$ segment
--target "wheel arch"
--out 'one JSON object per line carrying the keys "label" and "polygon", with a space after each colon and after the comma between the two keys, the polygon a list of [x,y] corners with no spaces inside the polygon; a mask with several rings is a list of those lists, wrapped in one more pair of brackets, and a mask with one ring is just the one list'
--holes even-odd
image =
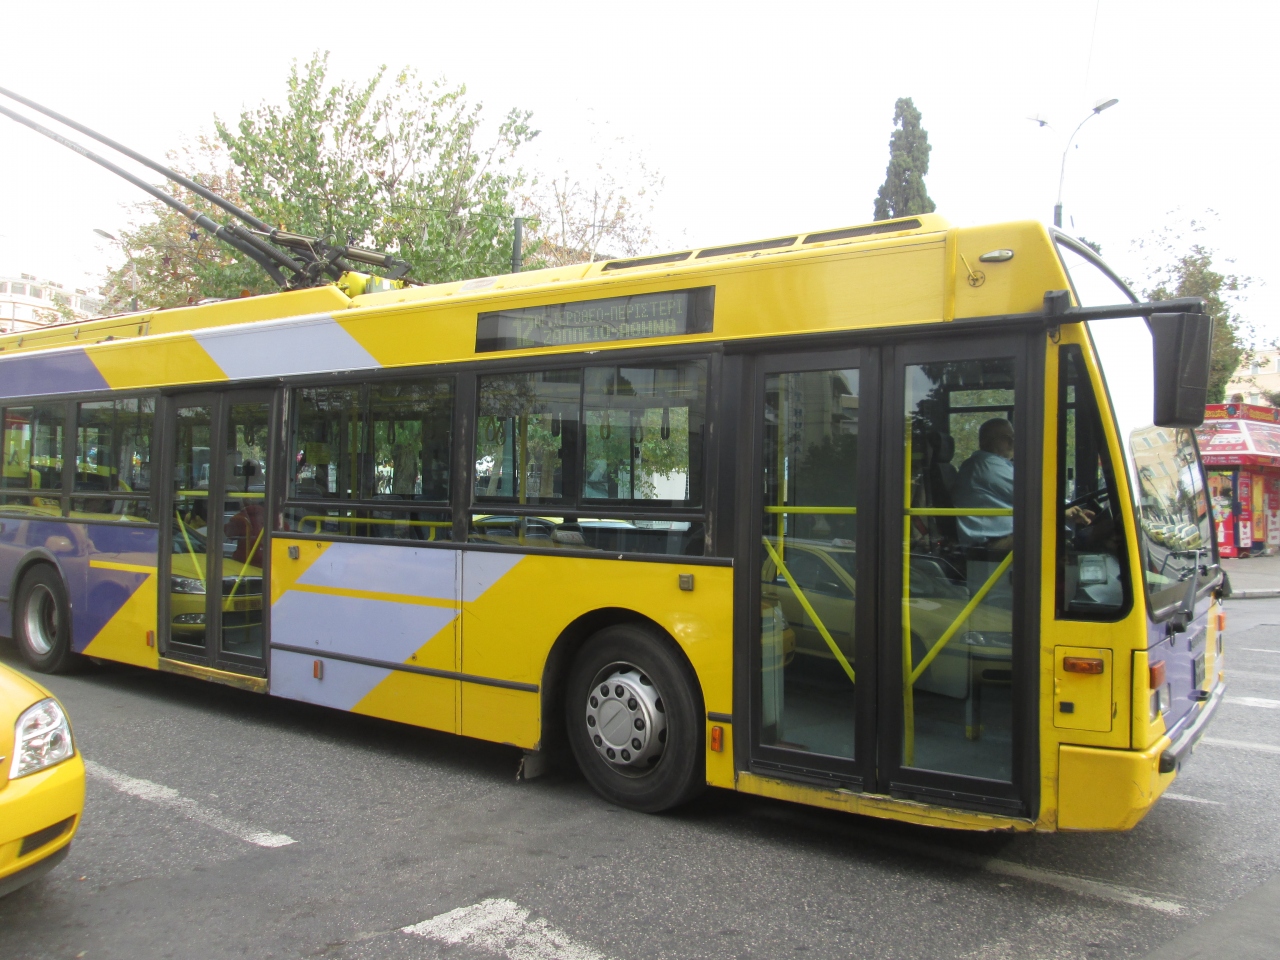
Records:
{"label": "wheel arch", "polygon": [[541,732],[540,749],[561,765],[571,768],[574,764],[568,745],[564,708],[565,688],[575,655],[592,635],[608,627],[625,623],[645,627],[667,643],[679,654],[693,680],[696,696],[705,705],[705,696],[700,678],[689,657],[671,632],[652,618],[629,608],[617,607],[603,607],[582,614],[564,628],[554,642],[544,664],[541,687]]}

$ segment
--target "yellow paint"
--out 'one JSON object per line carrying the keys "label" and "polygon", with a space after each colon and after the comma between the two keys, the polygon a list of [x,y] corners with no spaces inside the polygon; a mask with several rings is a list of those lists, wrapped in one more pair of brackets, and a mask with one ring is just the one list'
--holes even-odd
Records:
{"label": "yellow paint", "polygon": [[181,333],[176,335],[116,341],[89,347],[86,352],[112,389],[136,389],[177,384],[227,381],[226,375],[192,335]]}
{"label": "yellow paint", "polygon": [[[320,558],[330,545],[329,543],[309,540],[290,540],[284,537],[273,537],[271,544],[271,605],[276,604],[285,593],[297,585],[297,580]],[[300,559],[294,560],[288,556],[289,547],[297,547]]]}
{"label": "yellow paint", "polygon": [[[528,555],[473,603],[464,604],[462,622],[462,669],[464,673],[542,686],[545,660],[558,635],[579,616],[606,606],[633,611],[649,618],[671,634],[690,661],[702,685],[705,709],[710,712],[732,713],[732,572],[731,568],[537,555]],[[539,696],[464,682],[462,689],[462,734],[530,747],[540,739]],[[697,589],[691,592],[679,590],[678,573],[696,573]],[[566,590],[565,584],[590,584],[590,589]],[[518,635],[513,638],[513,624],[518,624]]]}
{"label": "yellow paint", "polygon": [[153,565],[134,564],[96,559],[91,559],[89,563],[90,568],[113,570],[125,572],[148,574],[154,574],[157,568]]}
{"label": "yellow paint", "polygon": [[873,816],[931,826],[977,831],[1027,832],[1036,828],[1031,820],[947,808],[906,800],[772,779],[741,771],[737,779],[737,789],[745,793],[806,804],[849,813]]}
{"label": "yellow paint", "polygon": [[1138,823],[1175,777],[1174,773],[1162,774],[1158,772],[1159,756],[1171,743],[1164,737],[1145,751],[1114,750],[1074,746],[1061,746],[1057,827],[1062,830],[1116,831],[1130,829]]}
{"label": "yellow paint", "polygon": [[413,595],[304,584],[295,582],[289,589],[295,592],[312,593],[343,597],[435,607],[455,607],[455,602],[450,599],[436,598]]}
{"label": "yellow paint", "polygon": [[[1061,729],[1107,732],[1111,730],[1116,705],[1112,687],[1114,680],[1113,651],[1105,648],[1057,646],[1054,653],[1054,725]],[[1082,674],[1065,671],[1064,662],[1067,657],[1101,659],[1104,665],[1103,674]],[[1062,704],[1071,704],[1070,712],[1063,712]]]}
{"label": "yellow paint", "polygon": [[[389,675],[360,700],[351,710],[356,713],[453,733],[457,733],[454,704],[454,691],[459,681],[400,671],[391,671]],[[452,659],[452,643],[449,643],[449,654]]]}
{"label": "yellow paint", "polygon": [[[734,766],[733,725],[729,722],[708,720],[706,724],[706,748],[707,768],[706,773],[707,783],[712,786],[730,789],[735,787],[736,772]],[[723,731],[722,750],[717,752],[710,750],[712,726],[720,726]]]}
{"label": "yellow paint", "polygon": [[147,645],[147,635],[150,630],[154,641],[157,630],[157,579],[155,569],[131,564],[92,561],[90,566],[148,574],[119,610],[102,628],[83,651],[84,655],[155,669],[158,664],[158,644]]}

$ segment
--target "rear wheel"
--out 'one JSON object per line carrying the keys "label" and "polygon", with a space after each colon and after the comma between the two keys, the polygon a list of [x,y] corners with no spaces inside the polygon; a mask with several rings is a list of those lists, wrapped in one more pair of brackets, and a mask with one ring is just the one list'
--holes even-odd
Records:
{"label": "rear wheel", "polygon": [[23,577],[16,592],[13,618],[14,636],[23,659],[35,670],[46,673],[66,672],[77,664],[79,657],[70,650],[70,615],[65,588],[55,570],[47,565],[41,564],[31,568]]}
{"label": "rear wheel", "polygon": [[705,751],[702,701],[692,671],[673,646],[643,627],[625,624],[603,629],[588,640],[576,658],[569,679],[566,700],[566,721],[571,747],[584,776],[602,796],[618,805],[645,812],[658,812],[684,803],[705,788]]}

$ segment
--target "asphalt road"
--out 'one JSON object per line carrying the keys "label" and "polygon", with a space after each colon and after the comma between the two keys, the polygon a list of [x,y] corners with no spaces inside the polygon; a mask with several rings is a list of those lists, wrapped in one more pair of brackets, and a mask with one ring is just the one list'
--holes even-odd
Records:
{"label": "asphalt road", "polygon": [[[1232,603],[1227,648],[1231,695],[1209,735],[1232,743],[1203,743],[1171,792],[1136,829],[1123,835],[978,836],[902,826],[714,791],[675,815],[645,816],[610,807],[579,780],[555,776],[517,782],[518,751],[128,668],[107,667],[76,676],[43,678],[67,706],[92,773],[83,825],[68,859],[44,880],[0,900],[0,958],[403,958],[617,960],[636,958],[1121,958],[1249,955],[1222,947],[1236,933],[1280,943],[1275,899],[1280,877],[1280,599]],[[0,640],[0,659],[16,665],[13,646]]]}

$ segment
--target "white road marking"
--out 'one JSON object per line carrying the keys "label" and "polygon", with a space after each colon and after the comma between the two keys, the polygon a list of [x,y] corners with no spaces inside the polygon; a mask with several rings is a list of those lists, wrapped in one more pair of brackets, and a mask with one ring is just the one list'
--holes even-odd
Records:
{"label": "white road marking", "polygon": [[1257,752],[1280,755],[1280,746],[1254,742],[1205,736],[1199,742],[1210,744],[1219,745]]}
{"label": "white road marking", "polygon": [[1170,915],[1183,915],[1188,911],[1181,903],[1160,899],[1143,892],[1119,885],[1047,871],[999,860],[988,860],[982,868],[990,872],[1051,886],[1073,893],[1087,895],[1153,910]]}
{"label": "white road marking", "polygon": [[1259,673],[1251,671],[1244,671],[1234,670],[1228,672],[1228,678],[1230,681],[1251,680],[1280,680],[1280,674]]}
{"label": "white road marking", "polygon": [[1240,705],[1270,709],[1280,709],[1280,700],[1254,697],[1249,697],[1227,696],[1225,698],[1226,702]]}
{"label": "white road marking", "polygon": [[1263,648],[1249,648],[1243,647],[1241,648],[1237,648],[1243,651],[1276,654],[1280,654],[1280,650],[1275,650]]}
{"label": "white road marking", "polygon": [[1200,804],[1213,805],[1225,805],[1221,802],[1169,792],[1165,792],[1161,797],[1173,800]]}
{"label": "white road marking", "polygon": [[187,819],[195,821],[254,845],[271,848],[286,846],[297,842],[286,835],[257,830],[249,826],[232,820],[213,810],[200,806],[195,800],[181,796],[176,790],[144,779],[135,778],[105,767],[91,760],[85,760],[86,772],[92,777],[103,782],[122,793],[180,811]]}
{"label": "white road marking", "polygon": [[557,930],[541,918],[532,918],[529,910],[510,900],[494,898],[444,913],[420,923],[402,928],[403,932],[451,946],[464,943],[511,960],[607,960],[603,955]]}

